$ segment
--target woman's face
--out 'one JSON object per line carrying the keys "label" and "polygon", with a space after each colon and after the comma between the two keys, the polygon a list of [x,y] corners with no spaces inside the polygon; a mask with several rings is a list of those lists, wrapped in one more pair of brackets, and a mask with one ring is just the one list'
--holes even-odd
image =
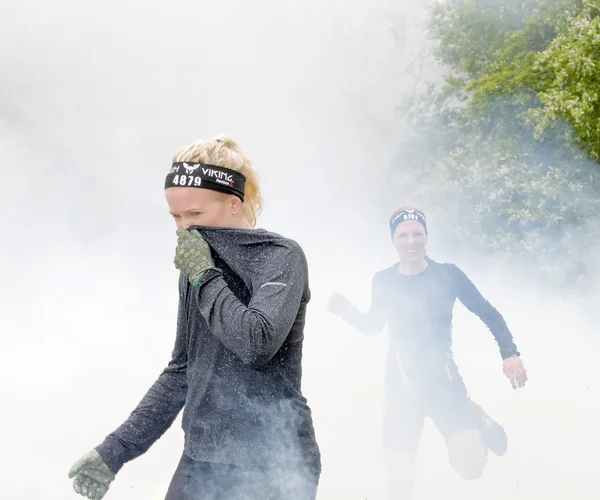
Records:
{"label": "woman's face", "polygon": [[413,220],[408,220],[401,223],[396,227],[393,238],[393,243],[401,260],[406,261],[418,261],[423,259],[426,253],[427,235],[423,226],[420,222]]}
{"label": "woman's face", "polygon": [[240,227],[240,217],[235,216],[241,213],[242,208],[240,199],[234,196],[203,188],[187,187],[170,187],[164,190],[170,213],[175,221],[177,228],[187,229],[193,225],[212,227]]}

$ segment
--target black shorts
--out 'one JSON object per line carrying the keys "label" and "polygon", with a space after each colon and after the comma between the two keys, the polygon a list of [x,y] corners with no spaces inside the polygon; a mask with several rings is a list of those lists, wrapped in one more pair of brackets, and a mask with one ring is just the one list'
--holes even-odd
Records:
{"label": "black shorts", "polygon": [[165,500],[281,500],[285,499],[304,500],[316,500],[319,475],[308,466],[301,465],[291,470],[273,467],[245,467],[234,465],[204,462],[192,460],[184,453],[175,472],[168,490]]}
{"label": "black shorts", "polygon": [[439,431],[446,440],[463,430],[478,429],[482,423],[473,409],[467,390],[454,362],[450,360],[446,370],[435,375],[428,375],[426,379],[407,381],[397,370],[388,374],[386,384],[386,397],[383,426],[384,449],[388,451],[403,451],[414,453],[418,447],[424,423],[425,417],[430,417]]}

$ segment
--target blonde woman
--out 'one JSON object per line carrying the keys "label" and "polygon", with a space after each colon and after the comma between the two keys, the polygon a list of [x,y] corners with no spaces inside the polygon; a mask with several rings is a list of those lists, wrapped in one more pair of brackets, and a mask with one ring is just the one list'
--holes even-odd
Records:
{"label": "blonde woman", "polygon": [[92,451],[76,462],[68,475],[74,479],[74,491],[93,500],[101,499],[124,464],[144,453],[171,425],[182,409],[185,448],[166,495],[166,500],[247,500],[288,499],[311,500],[315,498],[321,467],[310,409],[301,389],[301,368],[305,315],[310,296],[306,258],[301,247],[294,241],[268,231],[254,228],[261,209],[261,197],[257,177],[250,162],[231,138],[221,137],[212,140],[196,142],[176,152],[165,182],[166,201],[177,228],[178,241],[174,262],[180,272],[177,330],[171,361],[127,420]]}
{"label": "blonde woman", "polygon": [[451,465],[464,478],[473,479],[481,476],[486,463],[488,449],[501,456],[507,448],[507,438],[503,428],[489,417],[480,407],[471,401],[453,358],[451,348],[452,313],[456,298],[479,317],[491,331],[499,347],[505,373],[514,388],[522,387],[528,378],[511,334],[502,316],[481,294],[465,274],[456,265],[438,263],[428,257],[426,251],[428,236],[427,222],[424,213],[414,207],[402,207],[393,213],[389,222],[391,237],[400,260],[396,264],[375,274],[372,285],[372,304],[368,313],[362,313],[343,296],[335,293],[329,304],[330,310],[364,333],[375,334],[387,325],[390,338],[386,380],[386,408],[384,418],[384,446],[388,468],[390,499],[411,499],[413,494],[415,455],[422,431],[425,416],[430,416],[445,439]]}

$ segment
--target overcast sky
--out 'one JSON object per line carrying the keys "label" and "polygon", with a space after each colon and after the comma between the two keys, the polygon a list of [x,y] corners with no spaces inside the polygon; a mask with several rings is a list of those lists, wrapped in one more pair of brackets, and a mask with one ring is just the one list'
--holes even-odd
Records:
{"label": "overcast sky", "polygon": [[[3,497],[15,500],[77,498],[66,475],[73,462],[96,445],[127,417],[169,360],[175,333],[177,271],[173,268],[174,230],[161,189],[174,151],[193,140],[225,133],[236,139],[261,176],[265,205],[259,226],[296,239],[308,254],[313,299],[309,307],[304,365],[304,390],[313,411],[324,464],[319,500],[383,500],[383,463],[379,446],[383,372],[387,342],[385,335],[366,339],[327,313],[324,304],[331,291],[342,291],[361,307],[368,307],[371,274],[395,262],[385,223],[392,207],[380,203],[387,165],[394,152],[395,103],[416,82],[407,68],[422,44],[419,3],[375,0],[167,2],[105,1],[100,2],[5,0],[0,1],[0,218],[3,230],[0,265],[1,388],[4,395],[0,484]],[[428,422],[420,451],[417,499],[438,498],[552,500],[597,498],[596,474],[600,391],[594,299],[555,298],[513,272],[498,268],[475,269],[466,254],[457,262],[507,318],[532,379],[527,389],[515,393],[502,375],[500,358],[490,332],[461,306],[456,309],[455,352],[473,398],[508,428],[510,452],[503,459],[492,458],[482,479],[469,484],[459,479],[449,467],[442,439]],[[182,450],[180,419],[144,456],[126,465],[106,496],[107,500],[162,500]],[[432,234],[432,248],[442,247]]]}

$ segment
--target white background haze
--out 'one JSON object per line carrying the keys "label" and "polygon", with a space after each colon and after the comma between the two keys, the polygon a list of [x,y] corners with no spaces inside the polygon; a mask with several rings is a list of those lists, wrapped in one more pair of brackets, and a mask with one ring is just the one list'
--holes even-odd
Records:
{"label": "white background haze", "polygon": [[[383,500],[385,483],[379,442],[386,336],[364,337],[325,311],[329,293],[339,290],[364,309],[369,305],[371,275],[394,262],[395,254],[388,237],[387,218],[393,207],[379,203],[398,127],[393,111],[402,92],[411,90],[415,80],[406,69],[420,47],[419,29],[402,41],[394,37],[392,22],[420,19],[423,13],[417,1],[391,3],[378,0],[155,2],[105,0],[101,2],[0,0],[0,213],[2,228],[0,253],[1,414],[0,495],[9,500],[76,500],[67,472],[75,460],[95,446],[127,417],[170,359],[175,330],[178,273],[172,263],[176,237],[161,188],[174,151],[194,140],[224,133],[235,138],[260,173],[265,204],[259,226],[298,240],[308,256],[313,299],[309,306],[304,359],[304,390],[313,411],[324,463],[318,500]],[[416,500],[439,499],[590,500],[600,498],[596,481],[600,435],[600,381],[597,301],[554,296],[523,280],[518,270],[472,267],[469,254],[454,260],[507,319],[530,374],[529,386],[515,393],[503,376],[497,346],[481,322],[458,305],[455,320],[455,353],[473,398],[508,429],[509,453],[501,459],[492,456],[484,476],[476,482],[463,482],[450,468],[441,438],[428,421],[420,450]],[[105,498],[109,500],[162,500],[182,450],[180,420],[143,456],[125,465]],[[430,256],[444,260],[442,241],[435,241],[435,219],[431,223]]]}

